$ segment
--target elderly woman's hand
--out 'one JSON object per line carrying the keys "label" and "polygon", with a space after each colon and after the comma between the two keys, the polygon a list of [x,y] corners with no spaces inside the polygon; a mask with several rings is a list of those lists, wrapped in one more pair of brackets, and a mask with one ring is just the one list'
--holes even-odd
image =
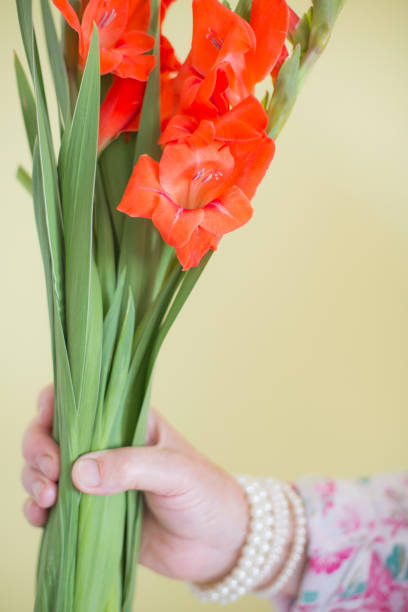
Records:
{"label": "elderly woman's hand", "polygon": [[[227,574],[235,564],[245,540],[248,527],[249,513],[245,494],[234,478],[201,455],[156,412],[151,410],[148,427],[147,446],[123,448],[86,454],[75,462],[72,472],[73,483],[82,492],[95,495],[108,495],[131,489],[144,490],[146,510],[144,517],[140,558],[141,563],[157,572],[173,578],[203,583],[215,581]],[[56,502],[58,491],[59,465],[59,449],[51,435],[54,406],[53,388],[49,387],[40,394],[38,402],[38,415],[26,431],[23,442],[23,452],[26,462],[22,475],[23,484],[30,496],[25,505],[25,515],[30,523],[37,526],[45,525],[49,508]]]}

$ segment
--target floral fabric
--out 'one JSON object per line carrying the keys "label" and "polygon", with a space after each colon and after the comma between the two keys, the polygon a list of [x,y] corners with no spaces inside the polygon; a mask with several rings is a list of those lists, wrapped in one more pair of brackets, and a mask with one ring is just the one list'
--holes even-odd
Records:
{"label": "floral fabric", "polygon": [[386,474],[355,480],[336,480],[319,477],[308,477],[297,483],[298,489],[306,505],[309,529],[308,559],[296,602],[278,601],[273,602],[279,612],[347,612],[351,611],[372,612],[408,612],[408,473]]}

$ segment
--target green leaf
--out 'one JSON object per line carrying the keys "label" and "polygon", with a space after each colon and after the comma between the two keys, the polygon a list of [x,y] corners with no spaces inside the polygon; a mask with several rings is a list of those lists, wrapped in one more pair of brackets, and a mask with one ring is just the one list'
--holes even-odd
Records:
{"label": "green leaf", "polygon": [[31,154],[33,154],[34,146],[37,135],[36,120],[36,110],[33,92],[22,65],[16,53],[14,55],[14,63],[17,83],[20,102],[28,141]]}
{"label": "green leaf", "polygon": [[100,438],[94,442],[94,446],[97,445],[101,448],[120,446],[122,442],[121,434],[122,432],[122,420],[123,408],[125,404],[125,394],[132,351],[134,329],[135,325],[135,312],[132,293],[129,288],[127,304],[120,334],[118,340],[114,356],[105,399],[103,406],[103,413],[99,415],[102,420],[102,430],[99,434]]}
{"label": "green leaf", "polygon": [[39,154],[41,169],[41,186],[44,205],[53,280],[53,290],[55,294],[55,304],[64,329],[64,293],[63,286],[64,276],[63,253],[63,237],[61,207],[57,177],[57,172],[51,136],[51,130],[48,117],[42,84],[41,71],[37,47],[34,38],[33,61],[33,74],[36,105]]}
{"label": "green leaf", "polygon": [[314,0],[312,11],[312,18],[309,43],[309,49],[312,49],[318,53],[322,52],[326,46],[330,38],[331,32],[333,28],[340,11],[344,4],[344,0]]}
{"label": "green leaf", "polygon": [[59,108],[63,123],[66,127],[69,123],[71,118],[70,103],[70,97],[68,79],[63,55],[62,46],[58,39],[55,26],[49,4],[49,0],[41,0],[42,15],[49,59],[55,87]]}
{"label": "green leaf", "polygon": [[23,167],[24,166],[19,165],[17,170],[16,177],[19,183],[25,188],[29,195],[32,195],[32,178],[28,171]]}
{"label": "green leaf", "polygon": [[81,500],[80,515],[80,529],[78,535],[78,543],[75,599],[71,609],[77,612],[108,612],[106,605],[111,595],[112,587],[117,579],[117,572],[120,565],[123,547],[123,536],[125,527],[126,505],[126,493],[107,496],[98,496],[84,495]]}
{"label": "green leaf", "polygon": [[34,43],[33,32],[32,7],[32,0],[16,0],[17,11],[22,39],[31,73],[33,73],[33,41]]}
{"label": "green leaf", "polygon": [[125,282],[125,272],[120,276],[110,308],[104,320],[102,358],[100,383],[99,388],[99,404],[98,415],[102,409],[104,401],[109,372],[110,372],[114,349],[117,339],[117,330],[118,332]]}
{"label": "green leaf", "polygon": [[151,23],[152,35],[155,36],[155,45],[153,51],[153,55],[156,59],[156,65],[149,77],[147,84],[145,93],[135,151],[135,163],[141,154],[149,154],[154,160],[159,160],[161,156],[161,148],[158,142],[161,133],[160,112],[160,21],[159,16],[160,12],[159,8],[160,4],[157,0],[152,0],[152,12]]}
{"label": "green leaf", "polygon": [[112,301],[115,290],[116,282],[116,267],[115,254],[114,231],[108,203],[105,194],[100,170],[97,166],[96,178],[95,217],[95,225],[96,241],[95,256],[101,284],[104,313],[107,311]]}
{"label": "green leaf", "polygon": [[280,132],[289,116],[297,97],[299,84],[300,45],[298,45],[294,50],[292,54],[284,63],[279,72],[268,111],[269,122],[268,129],[269,134],[272,138],[276,138]]}
{"label": "green leaf", "polygon": [[77,407],[92,412],[95,399],[95,390],[92,390],[92,398],[87,399],[83,396],[84,388],[89,389],[86,374],[91,357],[89,342],[90,327],[93,321],[93,307],[99,316],[99,309],[96,284],[93,288],[94,304],[92,298],[92,277],[97,273],[93,272],[92,253],[93,207],[95,182],[99,119],[99,95],[100,91],[98,31],[95,26],[88,58],[70,130],[64,134],[65,157],[60,169],[60,178],[62,186],[62,198],[65,238],[66,270],[66,310],[68,347]]}
{"label": "green leaf", "polygon": [[133,169],[133,155],[132,138],[128,144],[123,135],[110,144],[102,154],[99,161],[101,169],[101,175],[105,193],[109,203],[113,223],[115,231],[116,246],[117,251],[122,243],[123,226],[126,219],[126,215],[116,210],[122,198]]}
{"label": "green leaf", "polygon": [[53,273],[47,222],[46,210],[43,187],[43,181],[38,141],[36,141],[33,153],[33,194],[34,212],[44,270],[46,286],[52,347],[53,361],[55,369],[54,320],[54,305],[53,282]]}
{"label": "green leaf", "polygon": [[248,22],[250,21],[252,4],[252,0],[239,0],[239,1],[235,9],[235,13],[242,17],[244,19]]}
{"label": "green leaf", "polygon": [[51,512],[45,528],[40,553],[37,576],[38,587],[36,593],[35,612],[51,612],[55,610],[62,612],[71,612],[74,599],[78,520],[80,493],[73,485],[71,477],[72,462],[77,456],[77,448],[71,432],[75,430],[76,409],[69,363],[63,331],[58,311],[54,309],[55,331],[56,364],[55,379],[55,394],[56,402],[54,424],[54,436],[60,447],[60,460],[61,464],[59,486],[63,494],[58,496],[58,500]]}
{"label": "green leaf", "polygon": [[293,34],[289,35],[289,39],[294,48],[296,45],[300,45],[301,53],[302,57],[307,51],[309,45],[310,29],[311,18],[312,10],[312,6],[308,12],[304,14],[298,23],[296,28]]}

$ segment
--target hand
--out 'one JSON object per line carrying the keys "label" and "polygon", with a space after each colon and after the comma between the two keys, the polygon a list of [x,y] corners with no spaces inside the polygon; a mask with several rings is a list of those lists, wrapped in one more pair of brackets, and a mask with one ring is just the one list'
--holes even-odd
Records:
{"label": "hand", "polygon": [[[201,455],[156,412],[152,410],[149,417],[147,447],[132,447],[91,453],[83,456],[73,465],[72,476],[75,486],[83,492],[95,495],[108,495],[131,489],[144,490],[146,510],[143,523],[140,562],[155,571],[168,577],[200,583],[215,582],[231,571],[237,560],[247,534],[249,513],[245,494],[234,478]],[[56,502],[59,471],[59,448],[51,436],[54,407],[53,387],[48,387],[40,394],[38,402],[38,415],[27,429],[23,441],[23,454],[27,462],[22,473],[22,482],[30,497],[23,509],[30,524],[41,526],[46,523],[49,508]]]}

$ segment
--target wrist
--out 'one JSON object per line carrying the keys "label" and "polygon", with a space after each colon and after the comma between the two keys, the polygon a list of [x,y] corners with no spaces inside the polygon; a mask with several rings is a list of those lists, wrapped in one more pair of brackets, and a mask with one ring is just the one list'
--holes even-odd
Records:
{"label": "wrist", "polygon": [[245,476],[237,478],[247,495],[250,512],[249,530],[246,535],[245,544],[239,552],[237,562],[232,569],[213,583],[191,584],[192,591],[203,601],[210,601],[222,603],[232,602],[249,591],[262,597],[292,593],[296,581],[299,577],[306,543],[306,522],[305,511],[301,499],[290,486],[271,479],[255,479]]}
{"label": "wrist", "polygon": [[222,522],[218,539],[211,548],[211,554],[207,555],[208,561],[208,567],[203,567],[195,583],[201,587],[208,587],[223,580],[234,568],[237,564],[247,539],[250,521],[250,509],[247,496],[244,490],[238,483],[235,478],[231,478],[231,485],[228,502],[225,506],[229,509],[223,514],[226,520]]}

